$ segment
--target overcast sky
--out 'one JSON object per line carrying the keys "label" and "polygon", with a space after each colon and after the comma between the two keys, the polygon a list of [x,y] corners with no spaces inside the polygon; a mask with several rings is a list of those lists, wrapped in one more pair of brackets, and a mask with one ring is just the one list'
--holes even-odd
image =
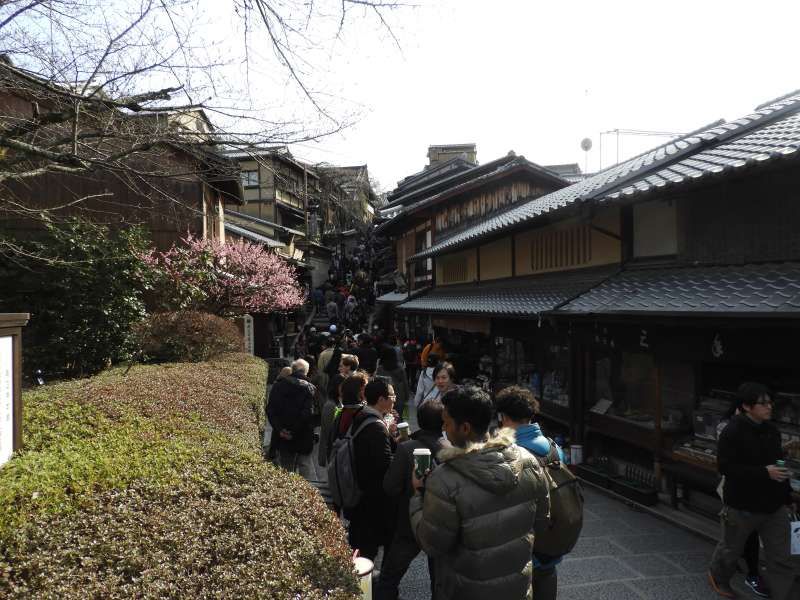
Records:
{"label": "overcast sky", "polygon": [[[424,167],[428,144],[476,142],[479,162],[488,162],[512,150],[539,164],[577,162],[584,168],[586,157],[579,143],[586,136],[594,142],[588,157],[589,171],[600,167],[599,132],[618,129],[688,132],[719,118],[734,119],[751,111],[757,104],[799,88],[797,25],[800,21],[800,2],[644,1],[495,1],[447,0],[397,12],[391,20],[403,52],[394,47],[391,38],[372,24],[356,23],[325,70],[332,93],[362,107],[366,116],[345,133],[292,148],[298,156],[341,164],[368,163],[370,172],[388,191],[401,178]],[[620,136],[621,160],[662,142],[666,138]],[[616,135],[603,135],[603,167],[616,161]]]}

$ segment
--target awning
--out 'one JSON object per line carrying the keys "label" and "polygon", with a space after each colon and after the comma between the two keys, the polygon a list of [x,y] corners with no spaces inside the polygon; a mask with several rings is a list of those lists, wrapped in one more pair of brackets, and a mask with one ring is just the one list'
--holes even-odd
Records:
{"label": "awning", "polygon": [[400,304],[396,310],[414,312],[452,314],[535,317],[573,299],[610,276],[618,268],[614,266],[557,273],[460,285],[437,286],[429,293]]}
{"label": "awning", "polygon": [[795,317],[800,315],[800,263],[772,263],[734,266],[713,266],[631,269],[621,272],[555,311],[555,315],[645,315],[661,316],[724,317],[740,316]]}

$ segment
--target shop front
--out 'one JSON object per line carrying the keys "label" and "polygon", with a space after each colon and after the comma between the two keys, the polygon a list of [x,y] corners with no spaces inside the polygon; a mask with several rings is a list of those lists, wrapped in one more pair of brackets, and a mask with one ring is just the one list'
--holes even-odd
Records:
{"label": "shop front", "polygon": [[573,324],[573,343],[587,347],[588,358],[583,376],[585,395],[582,414],[573,417],[583,423],[581,438],[587,462],[581,473],[588,479],[611,488],[629,484],[638,488],[635,499],[656,502],[658,492],[667,492],[674,507],[685,506],[713,517],[718,512],[716,453],[717,438],[731,415],[738,385],[748,380],[767,384],[775,396],[774,422],[781,431],[789,468],[794,470],[793,487],[800,492],[800,374],[796,368],[792,346],[800,330],[800,323],[728,318],[714,322],[687,319],[667,321],[639,316],[634,319],[599,319]]}

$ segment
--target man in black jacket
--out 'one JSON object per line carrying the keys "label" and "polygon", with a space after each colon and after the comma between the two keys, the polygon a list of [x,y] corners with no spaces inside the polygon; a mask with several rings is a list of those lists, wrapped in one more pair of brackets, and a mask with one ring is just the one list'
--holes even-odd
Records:
{"label": "man in black jacket", "polygon": [[718,470],[725,478],[722,517],[723,536],[714,553],[708,576],[712,588],[722,597],[735,598],[730,582],[748,537],[754,530],[758,532],[764,546],[767,563],[767,575],[774,600],[797,600],[800,596],[800,557],[790,555],[790,536],[791,492],[788,470],[776,463],[784,458],[780,433],[777,428],[768,422],[772,415],[772,400],[766,387],[756,383],[743,383],[738,392],[738,401],[741,413],[733,418],[721,434],[718,444]]}
{"label": "man in black jacket", "polygon": [[353,509],[345,510],[345,516],[350,520],[349,541],[352,548],[359,550],[361,556],[374,560],[380,545],[387,550],[393,536],[396,513],[394,502],[383,491],[383,479],[391,463],[396,446],[394,436],[395,426],[391,432],[384,419],[392,411],[395,400],[394,390],[385,378],[377,378],[367,384],[365,389],[366,405],[353,416],[351,431],[355,431],[367,419],[373,421],[354,439],[355,469],[358,484],[363,494],[361,501]]}
{"label": "man in black jacket", "polygon": [[[414,466],[413,451],[419,448],[427,448],[435,458],[443,446],[444,440],[442,434],[443,421],[442,417],[443,405],[437,398],[424,404],[418,413],[419,430],[414,433],[409,440],[399,444],[393,460],[383,480],[383,487],[386,494],[398,500],[397,515],[397,527],[389,550],[385,552],[374,596],[376,600],[398,600],[399,585],[410,564],[421,551],[411,529],[409,514],[409,502],[414,493],[411,483],[411,477]],[[431,590],[434,591],[434,572],[429,558],[429,572],[431,579]]]}
{"label": "man in black jacket", "polygon": [[274,431],[278,433],[279,465],[289,471],[296,472],[307,479],[311,476],[310,458],[314,443],[313,437],[314,425],[313,407],[315,388],[307,379],[309,363],[302,359],[293,361],[291,375],[276,380],[271,389],[267,406],[267,416]]}

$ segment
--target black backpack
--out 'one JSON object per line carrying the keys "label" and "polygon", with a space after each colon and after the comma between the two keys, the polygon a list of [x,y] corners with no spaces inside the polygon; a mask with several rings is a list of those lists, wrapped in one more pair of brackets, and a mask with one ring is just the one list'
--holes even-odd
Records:
{"label": "black backpack", "polygon": [[333,441],[330,458],[327,465],[328,485],[334,504],[341,508],[351,508],[357,505],[361,498],[363,493],[358,484],[356,466],[354,443],[355,438],[369,425],[378,421],[377,417],[369,414],[357,428],[351,426],[346,435]]}

